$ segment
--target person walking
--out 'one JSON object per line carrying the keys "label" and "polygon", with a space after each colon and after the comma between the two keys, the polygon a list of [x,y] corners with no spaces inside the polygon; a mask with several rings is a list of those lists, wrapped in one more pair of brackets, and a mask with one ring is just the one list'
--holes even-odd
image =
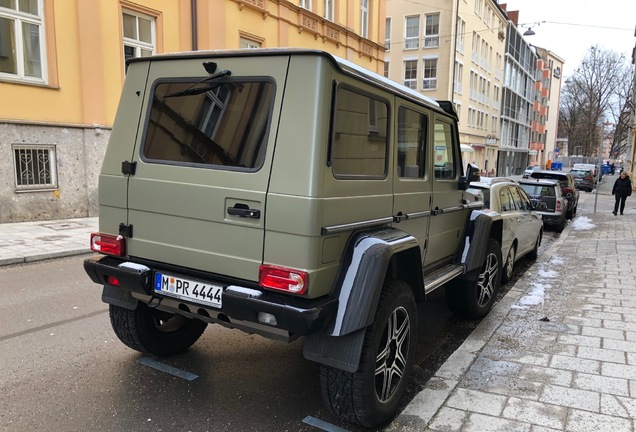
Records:
{"label": "person walking", "polygon": [[616,180],[614,184],[612,189],[612,193],[615,197],[615,203],[613,213],[616,217],[620,204],[620,214],[623,215],[624,210],[625,206],[626,198],[632,194],[632,186],[631,181],[629,177],[626,172],[621,172],[620,176]]}

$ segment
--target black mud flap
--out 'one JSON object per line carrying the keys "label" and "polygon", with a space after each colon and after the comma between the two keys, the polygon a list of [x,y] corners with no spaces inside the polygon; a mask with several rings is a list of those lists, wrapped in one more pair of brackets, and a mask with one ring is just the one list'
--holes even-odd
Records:
{"label": "black mud flap", "polygon": [[343,336],[331,336],[323,334],[317,334],[309,336],[305,338],[303,355],[306,359],[352,373],[357,371],[359,364],[366,328],[354,332]]}

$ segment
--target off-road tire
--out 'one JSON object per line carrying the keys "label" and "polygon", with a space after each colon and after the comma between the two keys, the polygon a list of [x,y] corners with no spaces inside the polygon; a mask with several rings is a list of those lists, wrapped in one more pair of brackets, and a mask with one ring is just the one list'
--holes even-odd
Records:
{"label": "off-road tire", "polygon": [[532,250],[528,255],[528,256],[531,260],[535,260],[538,258],[539,252],[539,248],[541,244],[542,240],[542,232],[540,231],[539,233],[533,249]]}
{"label": "off-road tire", "polygon": [[487,248],[484,261],[481,268],[474,271],[462,278],[458,278],[451,281],[447,284],[446,291],[446,301],[447,305],[452,312],[458,315],[471,319],[476,319],[485,316],[490,310],[494,302],[501,283],[502,263],[501,247],[496,240],[490,238]]}
{"label": "off-road tire", "polygon": [[207,326],[205,322],[195,320],[150,308],[140,301],[134,311],[113,305],[109,305],[109,312],[111,324],[116,335],[124,344],[133,349],[140,352],[157,356],[171,356],[185,351],[198,340]]}
{"label": "off-road tire", "polygon": [[511,278],[514,271],[514,267],[516,256],[516,245],[512,244],[506,258],[505,263],[502,269],[502,280],[501,278],[502,283],[508,282]]}
{"label": "off-road tire", "polygon": [[352,373],[322,365],[320,374],[322,395],[326,407],[335,416],[343,420],[372,428],[376,428],[387,423],[396,413],[407,386],[412,371],[417,341],[417,310],[413,294],[408,285],[400,281],[386,281],[377,306],[374,322],[366,329],[358,371]]}

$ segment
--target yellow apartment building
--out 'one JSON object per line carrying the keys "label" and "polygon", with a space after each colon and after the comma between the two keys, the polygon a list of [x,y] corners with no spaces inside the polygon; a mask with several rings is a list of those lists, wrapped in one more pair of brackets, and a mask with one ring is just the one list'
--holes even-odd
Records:
{"label": "yellow apartment building", "polygon": [[0,223],[93,216],[97,213],[97,180],[124,81],[126,58],[171,52],[217,49],[300,47],[327,51],[378,73],[383,73],[385,2],[378,0],[136,0],[0,0]]}
{"label": "yellow apartment building", "polygon": [[459,114],[460,140],[463,145],[463,158],[465,162],[475,162],[483,172],[494,175],[497,165],[501,101],[504,66],[505,41],[508,18],[504,10],[494,0],[460,0],[456,1],[432,0],[425,2],[415,2],[399,0],[387,0],[385,48],[385,76],[437,100],[452,100]]}

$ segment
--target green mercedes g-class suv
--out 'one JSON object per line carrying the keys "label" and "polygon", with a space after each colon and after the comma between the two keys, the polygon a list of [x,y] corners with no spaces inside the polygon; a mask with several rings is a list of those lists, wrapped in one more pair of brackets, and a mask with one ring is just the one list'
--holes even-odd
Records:
{"label": "green mercedes g-class suv", "polygon": [[453,312],[472,318],[484,316],[492,307],[501,277],[501,222],[466,190],[469,182],[478,179],[474,166],[462,171],[456,114],[450,102],[438,102],[326,52],[295,49],[261,49],[255,50],[198,52],[129,59],[125,84],[99,180],[99,231],[91,236],[91,248],[100,254],[84,261],[89,278],[103,286],[102,299],[109,304],[111,324],[120,341],[133,349],[161,357],[182,352],[195,343],[209,323],[219,324],[282,341],[304,337],[304,357],[321,365],[322,394],[328,408],[337,417],[369,427],[385,424],[395,415],[411,374],[417,342],[418,320],[416,304],[437,288],[445,286],[447,303]]}

